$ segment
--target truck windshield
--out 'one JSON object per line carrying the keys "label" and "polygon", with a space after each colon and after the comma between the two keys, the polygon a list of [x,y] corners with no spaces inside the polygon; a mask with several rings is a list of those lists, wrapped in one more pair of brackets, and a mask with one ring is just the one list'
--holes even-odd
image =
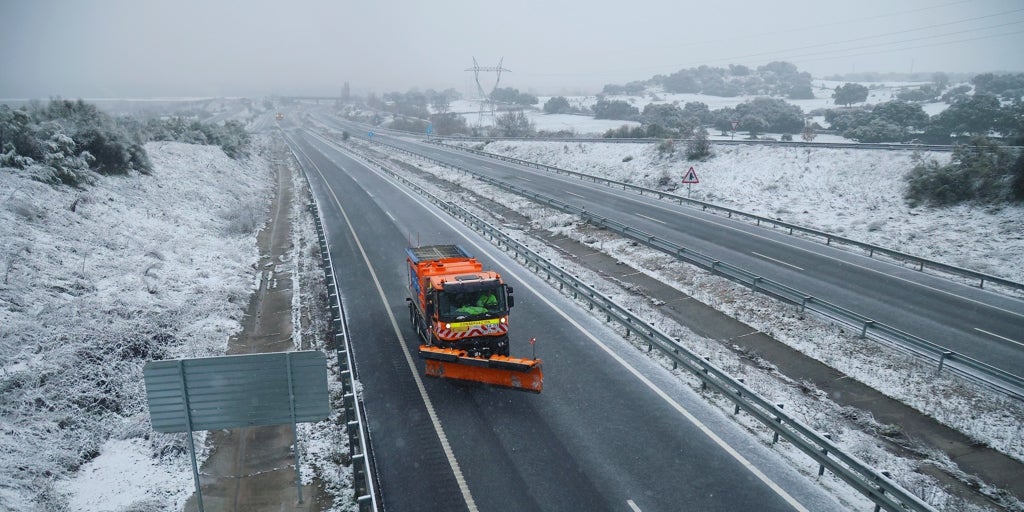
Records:
{"label": "truck windshield", "polygon": [[438,302],[438,314],[440,318],[448,320],[460,320],[491,317],[505,312],[507,308],[503,291],[500,286],[486,288],[470,291],[464,291],[455,293],[445,292],[439,293]]}

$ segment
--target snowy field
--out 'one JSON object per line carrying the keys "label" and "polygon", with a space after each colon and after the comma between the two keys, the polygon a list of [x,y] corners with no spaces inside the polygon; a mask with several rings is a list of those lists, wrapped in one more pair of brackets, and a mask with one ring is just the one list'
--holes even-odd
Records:
{"label": "snowy field", "polygon": [[[748,289],[676,261],[671,257],[634,244],[608,233],[580,228],[570,215],[554,211],[484,183],[472,183],[474,194],[461,204],[477,214],[503,226],[509,234],[534,248],[555,264],[598,288],[599,292],[636,313],[734,377],[740,378],[766,400],[784,405],[787,412],[839,444],[844,451],[894,475],[897,481],[942,511],[988,510],[947,492],[933,477],[920,473],[921,460],[892,453],[876,438],[877,432],[898,432],[901,426],[879,424],[869,414],[836,404],[811,384],[779,374],[771,363],[751,354],[753,365],[718,341],[704,338],[662,316],[657,303],[586,268],[576,258],[567,258],[563,252],[546,247],[520,227],[486,209],[474,197],[488,198],[531,218],[532,229],[545,229],[574,239],[613,256],[717,308],[882,391],[899,398],[978,440],[1021,459],[1024,453],[1018,420],[1024,413],[1016,402],[973,389],[946,375],[935,377],[934,368],[870,341],[860,339],[827,322],[800,314],[791,308],[780,309],[770,298],[750,293]],[[405,156],[391,155],[448,181],[466,186],[466,177],[462,173]],[[777,449],[810,477],[817,467],[790,445],[777,445]],[[955,474],[959,470],[943,453],[928,451],[925,463]],[[859,501],[848,487],[818,480],[850,504]],[[768,430],[743,415],[734,417],[759,438],[770,437]],[[406,175],[437,195],[452,194],[437,185],[438,180]],[[708,399],[719,404],[728,415],[732,411],[732,403],[711,393]],[[700,385],[692,376],[680,370],[674,372],[695,387]],[[1000,497],[998,490],[982,485],[981,492]],[[651,353],[667,367],[673,366],[668,359]],[[1003,502],[1012,508],[1020,505],[1011,498]],[[888,361],[882,368],[877,364],[880,357]]]}
{"label": "snowy field", "polygon": [[[840,235],[845,237],[1024,283],[1024,206],[995,206],[963,205],[947,208],[909,207],[903,198],[906,174],[915,164],[915,159],[935,160],[946,165],[951,153],[814,148],[782,148],[754,145],[714,146],[714,156],[702,162],[688,162],[681,154],[683,147],[671,156],[660,154],[654,144],[577,143],[492,141],[481,148],[485,151],[652,188],[666,188],[658,185],[664,179],[677,185],[676,194],[687,195],[686,185],[679,185],[684,173],[692,166],[701,182],[691,188],[691,198]],[[480,149],[480,144],[462,143]]]}
{"label": "snowy field", "polygon": [[[156,356],[167,358],[219,355],[240,326],[241,315],[255,286],[256,234],[265,221],[272,181],[269,165],[262,154],[242,163],[228,159],[219,148],[165,142],[146,145],[154,167],[153,176],[98,177],[95,185],[79,189],[55,188],[29,180],[25,172],[5,168],[0,173],[0,264],[0,373],[3,467],[0,471],[0,510],[111,510],[180,508],[193,489],[184,436],[151,433],[141,380],[141,361]],[[716,147],[713,159],[694,163],[661,154],[651,145],[492,142],[484,150],[653,187],[665,176],[675,181],[693,164],[702,182],[692,190],[694,197],[1022,281],[1024,277],[1024,209],[1018,207],[983,208],[968,206],[942,210],[907,207],[902,200],[902,176],[913,163],[912,153],[747,146]],[[1018,424],[1005,425],[1006,415],[986,423],[984,414],[959,426],[1018,458],[1023,452]],[[338,445],[337,433],[308,430],[310,454],[303,475],[323,474],[324,461]],[[695,290],[695,296],[744,318],[777,310],[769,304],[740,305],[722,284],[721,297]],[[702,277],[686,274],[647,254],[629,254],[632,264],[653,263],[701,284]],[[762,330],[798,330],[803,323],[789,316],[768,321]],[[868,438],[857,443],[856,454],[867,460],[884,460]],[[765,394],[788,402],[768,380],[750,377]],[[560,116],[565,125],[592,120],[584,116]],[[747,366],[723,360],[722,366],[745,374]],[[948,153],[921,154],[944,162]],[[924,408],[940,409],[947,404],[930,401]],[[347,475],[327,485],[342,488]]]}
{"label": "snowy field", "polygon": [[[560,114],[545,114],[542,107],[552,96],[539,96],[537,105],[524,111],[537,130],[553,131],[568,130],[579,136],[599,136],[611,129],[616,129],[623,125],[640,126],[638,122],[630,121],[595,119],[591,116]],[[690,102],[703,102],[712,111],[726,107],[733,108],[742,103],[748,102],[758,96],[745,96],[725,97],[688,93],[667,93],[659,88],[649,88],[645,95],[635,96],[608,95],[604,99],[624,101],[635,107],[641,112],[649,104],[676,104],[681,107]],[[814,99],[785,99],[789,103],[800,107],[805,115],[816,109],[836,108],[832,95],[836,87],[847,82],[815,80],[811,83]],[[920,82],[893,82],[875,83],[865,82],[860,84],[869,88],[868,98],[862,105],[873,105],[895,100],[898,92],[907,88],[925,85]],[[479,114],[480,102],[474,99],[464,99],[451,102],[451,111],[461,113],[470,126],[493,126],[493,120],[488,114],[481,118]],[[595,95],[587,96],[566,96],[570,106],[592,108],[599,98]],[[921,105],[928,115],[934,115],[949,107],[944,101]],[[830,135],[828,139],[816,138],[816,142],[853,142],[841,137]],[[822,116],[813,119],[823,126],[827,125]],[[766,134],[777,139],[779,135]]]}
{"label": "snowy field", "polygon": [[[4,398],[0,405],[0,511],[69,510],[79,511],[122,510],[129,505],[179,509],[191,492],[191,474],[183,435],[155,434],[150,429],[142,377],[144,359],[222,355],[230,335],[237,333],[247,300],[255,288],[256,234],[264,221],[272,182],[268,164],[259,157],[243,163],[229,159],[220,148],[158,141],[145,145],[154,167],[153,176],[98,177],[95,185],[82,188],[54,187],[27,179],[26,172],[13,169],[0,170],[0,270],[4,271],[0,287],[0,383]],[[197,433],[197,444],[202,447],[203,433]]]}

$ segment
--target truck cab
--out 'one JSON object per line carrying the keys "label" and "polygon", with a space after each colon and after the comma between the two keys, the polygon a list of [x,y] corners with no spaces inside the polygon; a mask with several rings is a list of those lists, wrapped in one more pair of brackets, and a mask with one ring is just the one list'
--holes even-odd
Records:
{"label": "truck cab", "polygon": [[508,355],[509,310],[515,304],[511,288],[504,283],[498,273],[483,270],[482,265],[459,245],[435,245],[407,249],[410,293],[414,296],[408,298],[411,320],[418,334],[427,345],[462,350],[475,357],[489,357],[493,355]]}

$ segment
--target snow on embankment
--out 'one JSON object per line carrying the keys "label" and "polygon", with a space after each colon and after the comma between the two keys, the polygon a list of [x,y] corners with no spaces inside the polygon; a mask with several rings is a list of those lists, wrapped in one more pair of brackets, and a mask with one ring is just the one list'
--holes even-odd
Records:
{"label": "snow on embankment", "polygon": [[[946,208],[909,207],[902,197],[906,188],[904,177],[915,165],[915,152],[905,151],[814,148],[784,148],[754,145],[713,146],[714,156],[704,162],[689,162],[679,155],[686,149],[678,147],[672,156],[659,152],[655,144],[637,144],[494,141],[483,146],[482,150],[648,187],[665,189],[658,183],[672,183],[679,187],[675,193],[686,196],[686,187],[678,185],[684,173],[693,165],[701,183],[692,187],[691,198],[824,231],[918,256],[1006,278],[1020,283],[1024,278],[1024,213],[1024,206],[984,207],[970,204]],[[950,153],[922,152],[918,157],[948,164]]]}
{"label": "snow on embankment", "polygon": [[[0,510],[30,510],[32,501],[42,509],[57,509],[64,501],[52,483],[90,460],[122,446],[142,453],[122,458],[160,463],[160,455],[171,455],[175,466],[187,467],[181,435],[151,435],[141,370],[146,359],[207,356],[223,353],[229,336],[240,329],[240,320],[254,286],[253,268],[259,257],[255,238],[269,200],[270,169],[260,158],[243,163],[230,159],[217,147],[162,142],[145,145],[155,169],[151,176],[98,177],[95,184],[79,189],[55,187],[32,181],[18,169],[0,169],[0,394]],[[149,481],[125,502],[152,499],[178,490],[180,483],[156,484]],[[92,510],[88,503],[72,502],[74,510]],[[83,488],[104,486],[103,482],[85,481]]]}

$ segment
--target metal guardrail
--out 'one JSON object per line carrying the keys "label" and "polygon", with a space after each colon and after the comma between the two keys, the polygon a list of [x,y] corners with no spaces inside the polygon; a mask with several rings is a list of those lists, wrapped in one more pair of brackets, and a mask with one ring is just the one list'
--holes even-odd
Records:
{"label": "metal guardrail", "polygon": [[537,202],[577,216],[591,224],[608,229],[640,243],[748,287],[754,291],[800,306],[801,311],[808,310],[859,330],[861,338],[870,338],[912,355],[935,363],[939,372],[947,370],[960,377],[1019,400],[1024,400],[1024,378],[888,325],[788,286],[762,277],[739,267],[710,257],[617,221],[591,213],[584,209],[542,194],[535,193],[477,172],[418,154],[380,141],[371,141],[376,144],[459,171],[472,175],[477,179]]}
{"label": "metal guardrail", "polygon": [[922,271],[926,268],[954,275],[977,280],[979,288],[983,288],[986,282],[997,284],[1018,291],[1024,291],[1024,283],[1019,283],[1003,278],[911,255],[879,246],[862,242],[825,232],[705,202],[684,197],[670,193],[578,172],[487,152],[444,143],[438,141],[428,140],[437,145],[507,162],[569,176],[611,187],[620,188],[660,199],[673,201],[681,205],[685,204],[712,213],[724,213],[730,218],[736,217],[755,222],[757,226],[768,225],[774,227],[788,229],[790,235],[796,232],[824,239],[826,245],[839,244],[856,247],[865,250],[870,258],[877,254],[915,265],[917,271]]}
{"label": "metal guardrail", "polygon": [[[331,322],[339,368],[339,379],[342,385],[343,401],[349,448],[350,462],[352,466],[354,498],[360,512],[376,512],[380,510],[378,492],[375,488],[376,475],[371,454],[370,440],[363,402],[355,390],[356,369],[350,343],[347,319],[339,294],[334,274],[333,262],[323,227],[323,221],[315,197],[309,207],[314,219],[321,253],[324,257],[324,270],[331,313]],[[308,186],[309,181],[304,169],[300,164]],[[298,156],[293,152],[293,156],[299,161]]]}
{"label": "metal guardrail", "polygon": [[655,348],[672,360],[674,368],[682,367],[700,379],[702,389],[711,388],[729,399],[734,405],[734,414],[745,411],[773,432],[772,444],[783,438],[819,464],[818,476],[823,475],[826,469],[874,502],[876,512],[882,508],[893,512],[912,511],[935,511],[932,507],[885,475],[876,471],[855,457],[848,455],[828,439],[784,412],[782,408],[763,399],[743,383],[734,379],[666,334],[599,292],[475,215],[455,204],[438,198],[422,187],[381,163],[360,155],[354,155],[424,197],[468,226],[488,237],[495,245],[511,254],[534,272],[556,282],[560,290],[585,303],[592,310],[596,307],[604,313],[607,322],[615,321],[624,328],[626,337],[634,333],[651,348]]}
{"label": "metal guardrail", "polygon": [[[387,133],[397,136],[422,138],[426,136],[432,140],[446,140],[479,142],[494,141],[593,143],[644,144],[653,144],[668,140],[678,144],[684,144],[694,140],[683,138],[615,138],[593,137],[509,137],[493,136],[487,137],[426,135],[421,132],[413,132],[373,126],[362,122],[346,119],[346,121],[379,133]],[[825,142],[786,141],[741,139],[740,140],[710,139],[710,143],[725,145],[762,145],[786,147],[844,149],[873,149],[903,151],[927,151],[950,152],[954,151],[955,145],[911,144],[891,143]]]}
{"label": "metal guardrail", "polygon": [[[902,151],[925,151],[952,152],[955,146],[949,145],[906,144],[894,143],[818,142],[763,140],[743,139],[737,140],[727,139],[709,139],[709,143],[724,145],[757,145],[799,148],[856,149],[868,149]],[[671,141],[675,144],[687,144],[695,139],[677,138],[662,139],[656,138],[593,138],[529,137],[475,137],[431,136],[430,139],[444,139],[458,141],[500,141],[548,142],[603,143],[634,144],[656,144],[666,140]],[[403,136],[409,136],[422,137],[422,134],[415,134],[404,131]]]}
{"label": "metal guardrail", "polygon": [[[915,256],[890,249],[790,223],[700,201],[657,190],[537,163],[455,145],[443,143],[443,140],[480,141],[503,140],[537,142],[612,142],[653,143],[654,139],[580,139],[493,137],[428,137],[427,142],[448,148],[455,149],[516,164],[574,177],[588,181],[652,196],[699,208],[710,213],[725,213],[730,219],[734,216],[754,222],[759,226],[763,224],[788,229],[791,235],[796,232],[824,239],[826,245],[839,244],[856,247],[865,250],[870,258],[877,254],[915,265],[918,272],[928,269],[977,280],[979,288],[983,288],[986,281],[1018,291],[1024,291],[1024,284],[1007,279]],[[792,147],[819,147],[869,149],[913,149],[939,151],[951,151],[956,146],[934,146],[891,144],[808,143],[767,141],[730,141],[714,140],[714,144],[742,144],[761,143]],[[421,136],[411,133],[383,128],[382,132],[400,136]],[[686,139],[672,139],[678,142],[686,142]]]}

